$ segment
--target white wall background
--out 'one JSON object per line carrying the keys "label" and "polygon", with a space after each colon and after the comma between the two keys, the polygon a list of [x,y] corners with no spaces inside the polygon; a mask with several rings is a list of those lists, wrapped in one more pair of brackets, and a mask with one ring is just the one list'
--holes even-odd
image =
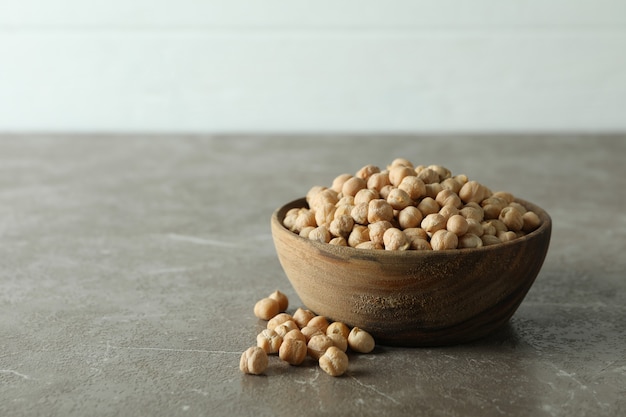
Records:
{"label": "white wall background", "polygon": [[626,0],[493,0],[453,1],[385,0],[306,1],[250,0],[0,0],[0,131],[247,132],[368,132],[372,131],[465,132],[515,131],[626,131]]}

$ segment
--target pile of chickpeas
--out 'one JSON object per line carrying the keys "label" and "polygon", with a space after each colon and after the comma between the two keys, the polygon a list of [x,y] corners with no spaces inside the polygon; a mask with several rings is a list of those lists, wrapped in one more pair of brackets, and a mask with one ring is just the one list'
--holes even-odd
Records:
{"label": "pile of chickpeas", "polygon": [[266,329],[257,335],[257,344],[244,351],[240,359],[240,369],[243,373],[258,375],[264,373],[269,363],[268,355],[277,354],[280,359],[294,366],[303,364],[308,356],[317,361],[322,370],[332,376],[342,376],[348,368],[349,360],[347,352],[349,348],[352,352],[369,353],[375,348],[374,338],[367,332],[357,327],[350,328],[345,324],[337,321],[331,322],[324,316],[319,316],[308,310],[299,307],[292,315],[286,312],[289,304],[287,296],[278,290],[266,297],[260,300],[254,305],[254,315],[260,319],[267,321]]}
{"label": "pile of chickpeas", "polygon": [[440,165],[415,166],[407,159],[397,158],[383,170],[372,164],[364,166],[354,174],[341,174],[334,179],[331,186],[313,186],[305,196],[309,208],[293,208],[286,213],[283,223],[286,228],[303,237],[333,245],[348,246],[360,249],[410,250],[437,250],[475,248],[506,242],[527,234],[540,226],[541,221],[537,214],[517,202],[511,193],[501,191],[493,192],[486,186],[463,175],[452,175],[450,170]]}

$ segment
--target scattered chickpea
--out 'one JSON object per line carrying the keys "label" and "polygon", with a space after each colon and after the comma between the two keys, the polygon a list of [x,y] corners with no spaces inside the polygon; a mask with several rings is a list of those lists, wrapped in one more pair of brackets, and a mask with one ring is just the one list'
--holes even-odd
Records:
{"label": "scattered chickpea", "polygon": [[340,376],[344,374],[348,368],[349,364],[349,360],[347,355],[337,347],[331,345],[319,359],[319,364],[322,369],[328,374],[334,377]]}
{"label": "scattered chickpea", "polygon": [[300,329],[293,329],[286,333],[284,337],[282,338],[283,340],[296,339],[303,341],[306,344],[307,340],[303,333],[302,333]]}
{"label": "scattered chickpea", "polygon": [[349,334],[348,339],[348,344],[351,350],[361,353],[368,353],[372,351],[375,347],[375,343],[374,339],[370,333],[357,327],[353,327]]}
{"label": "scattered chickpea", "polygon": [[260,300],[255,304],[254,309],[254,315],[258,318],[264,320],[270,320],[279,313],[280,307],[279,302],[272,298],[267,297]]}
{"label": "scattered chickpea", "polygon": [[341,322],[337,321],[330,323],[326,330],[326,334],[330,336],[332,334],[338,334],[342,336],[347,339],[348,335],[349,335],[350,331],[349,327],[345,324]]}
{"label": "scattered chickpea", "polygon": [[307,324],[308,327],[313,327],[318,328],[324,335],[329,325],[329,323],[328,319],[324,316],[316,315],[316,316],[310,319]]}
{"label": "scattered chickpea", "polygon": [[280,359],[285,361],[291,365],[300,365],[305,360],[307,353],[307,344],[301,340],[296,338],[284,340],[280,347],[278,352]]}
{"label": "scattered chickpea", "polygon": [[293,320],[287,320],[274,328],[274,332],[284,338],[285,335],[292,330],[295,330],[299,328]]}
{"label": "scattered chickpea", "polygon": [[283,341],[283,337],[277,333],[273,330],[269,329],[265,329],[257,335],[257,346],[261,348],[268,354],[273,354],[277,353]]}
{"label": "scattered chickpea", "polygon": [[306,326],[301,328],[301,333],[304,335],[307,342],[314,336],[320,334],[325,334],[317,327],[310,326]]}
{"label": "scattered chickpea", "polygon": [[251,374],[256,375],[262,374],[266,369],[268,365],[268,357],[265,351],[261,348],[257,346],[248,348],[241,356],[239,366],[241,371],[247,374]]}
{"label": "scattered chickpea", "polygon": [[340,349],[341,351],[346,352],[347,350],[348,345],[347,338],[340,334],[336,333],[331,333],[333,334],[327,334],[327,335],[332,341],[334,346]]}
{"label": "scattered chickpea", "polygon": [[291,315],[287,313],[278,313],[268,320],[266,327],[268,329],[274,330],[277,327],[285,322],[293,319]]}
{"label": "scattered chickpea", "polygon": [[324,354],[329,347],[334,346],[333,340],[325,334],[317,334],[310,338],[307,344],[307,351],[308,355],[317,360]]}
{"label": "scattered chickpea", "polygon": [[289,302],[288,298],[285,294],[278,290],[277,290],[268,296],[271,298],[277,301],[279,305],[279,312],[285,312],[289,306]]}
{"label": "scattered chickpea", "polygon": [[292,319],[298,326],[301,329],[307,325],[308,323],[315,315],[312,311],[304,309],[300,307],[294,312]]}

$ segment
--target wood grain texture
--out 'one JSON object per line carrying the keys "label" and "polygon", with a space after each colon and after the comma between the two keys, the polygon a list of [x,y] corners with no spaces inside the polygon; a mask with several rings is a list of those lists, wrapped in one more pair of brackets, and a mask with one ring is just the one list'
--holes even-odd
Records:
{"label": "wood grain texture", "polygon": [[477,249],[465,249],[441,251],[401,251],[363,250],[326,244],[302,238],[286,229],[282,224],[286,212],[293,207],[306,207],[305,199],[298,199],[276,210],[271,219],[272,234],[279,260],[288,278],[304,304],[315,313],[365,329],[372,333],[378,343],[390,345],[415,346],[447,345],[467,342],[486,336],[508,321],[523,300],[540,270],[548,250],[551,232],[551,218],[543,209],[523,200],[518,201],[538,214],[543,224],[535,231],[513,241]]}

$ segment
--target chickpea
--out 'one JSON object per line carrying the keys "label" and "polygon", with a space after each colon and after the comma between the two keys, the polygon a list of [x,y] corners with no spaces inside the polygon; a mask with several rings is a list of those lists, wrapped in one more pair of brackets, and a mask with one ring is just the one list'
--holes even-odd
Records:
{"label": "chickpea", "polygon": [[291,365],[300,365],[305,360],[307,353],[307,344],[301,340],[296,338],[284,340],[279,349],[279,357]]}
{"label": "chickpea", "polygon": [[383,249],[383,246],[379,243],[371,241],[366,241],[368,242],[362,242],[355,246],[356,249],[375,250],[379,250]]}
{"label": "chickpea", "polygon": [[384,233],[390,228],[392,228],[392,224],[388,221],[377,221],[368,225],[370,241],[376,244],[380,245],[384,245]]}
{"label": "chickpea", "polygon": [[286,333],[284,337],[283,338],[283,342],[284,340],[295,339],[300,340],[305,343],[307,342],[306,338],[300,329],[293,329]]}
{"label": "chickpea", "polygon": [[421,228],[431,235],[437,231],[445,228],[447,223],[444,217],[438,213],[429,214],[425,216],[421,223]]}
{"label": "chickpea", "polygon": [[372,223],[383,220],[390,221],[393,219],[393,209],[387,201],[383,199],[374,199],[369,202],[368,207],[368,222]]}
{"label": "chickpea", "polygon": [[[470,233],[475,235],[479,237],[483,235],[483,228],[480,222],[474,219],[470,218],[466,219],[468,226],[467,234],[468,233]],[[495,229],[494,232],[495,234]]]}
{"label": "chickpea", "polygon": [[367,188],[372,190],[379,191],[385,186],[391,185],[389,178],[389,174],[387,170],[383,172],[377,173],[372,174],[367,181]]}
{"label": "chickpea", "polygon": [[452,191],[458,195],[459,192],[462,186],[463,185],[454,178],[447,178],[441,182],[441,187],[442,185],[443,189],[447,189]]}
{"label": "chickpea", "polygon": [[488,246],[502,243],[500,240],[497,236],[488,234],[484,234],[484,235],[480,237],[483,243],[483,246]]}
{"label": "chickpea", "polygon": [[541,221],[539,217],[535,212],[531,211],[527,211],[522,215],[523,221],[523,225],[522,230],[527,233],[532,231],[536,229],[541,225]]}
{"label": "chickpea", "polygon": [[426,187],[423,181],[415,176],[405,176],[402,180],[398,186],[398,188],[406,192],[413,201],[417,201],[421,198],[426,195]]}
{"label": "chickpea", "polygon": [[398,215],[398,220],[399,226],[403,229],[413,228],[418,227],[423,219],[423,215],[416,206],[408,206],[401,210]]}
{"label": "chickpea", "polygon": [[347,355],[342,351],[336,347],[332,346],[326,350],[326,351],[319,359],[319,364],[322,369],[328,374],[334,377],[340,376],[344,374],[348,368],[349,364],[349,360]]}
{"label": "chickpea", "polygon": [[331,237],[330,233],[326,227],[324,226],[319,226],[312,230],[311,231],[308,236],[309,239],[312,240],[318,241],[323,243],[327,243],[330,241]]}
{"label": "chickpea", "polygon": [[336,204],[336,209],[334,213],[333,219],[336,219],[344,215],[346,215],[350,216],[351,214],[352,209],[355,207],[354,204],[339,204],[339,202],[337,206]]}
{"label": "chickpea", "polygon": [[293,320],[293,318],[290,314],[286,313],[279,313],[275,315],[275,316],[268,320],[266,327],[268,329],[274,330],[275,328],[284,323],[290,320]]}
{"label": "chickpea", "polygon": [[425,168],[418,173],[417,176],[420,179],[426,184],[439,183],[440,179],[439,175],[437,172],[430,168]]}
{"label": "chickpea", "polygon": [[292,320],[287,320],[274,328],[275,333],[276,333],[282,337],[284,337],[289,331],[298,329],[298,327],[294,321]]}
{"label": "chickpea", "polygon": [[408,159],[399,157],[400,158],[395,158],[387,168],[390,169],[393,167],[399,166],[403,166],[408,167],[412,169],[414,169],[413,163],[409,160]]}
{"label": "chickpea", "polygon": [[328,204],[335,205],[339,200],[338,193],[331,189],[323,187],[325,188],[312,196],[310,201],[307,200],[311,209],[316,210],[320,205],[324,204]]}
{"label": "chickpea", "polygon": [[496,219],[499,217],[501,210],[507,206],[507,202],[503,199],[498,197],[494,196],[487,198],[480,203],[483,208],[484,214],[485,219]]}
{"label": "chickpea", "polygon": [[357,171],[356,176],[366,181],[370,178],[372,174],[380,173],[380,168],[377,166],[370,164],[364,166]]}
{"label": "chickpea", "polygon": [[414,228],[408,228],[403,230],[403,231],[408,238],[415,237],[427,240],[429,237],[427,232],[423,229],[416,227]]}
{"label": "chickpea", "polygon": [[355,225],[353,229],[348,238],[348,245],[351,247],[355,247],[360,244],[366,242],[370,240],[369,234],[369,230],[367,226],[359,225]]}
{"label": "chickpea", "polygon": [[432,246],[431,245],[427,239],[420,238],[416,236],[410,236],[409,238],[408,236],[409,243],[409,247],[414,250],[432,250]]}
{"label": "chickpea", "polygon": [[506,201],[507,204],[514,202],[514,197],[512,193],[501,191],[499,191],[492,194],[494,195],[492,196],[500,198]]}
{"label": "chickpea", "polygon": [[407,192],[403,190],[398,188],[393,188],[389,193],[386,200],[389,204],[394,210],[401,210],[412,204],[412,201]]}
{"label": "chickpea", "polygon": [[483,200],[491,195],[490,190],[486,187],[478,182],[473,180],[465,183],[459,192],[459,196],[464,203],[473,202],[479,203]]}
{"label": "chickpea", "polygon": [[328,227],[334,218],[334,214],[337,208],[336,208],[335,204],[328,203],[324,203],[317,206],[314,212],[316,226],[321,226]]}
{"label": "chickpea", "polygon": [[308,327],[315,327],[325,334],[326,331],[329,325],[328,319],[324,316],[316,316],[312,318],[311,318],[307,324]]}
{"label": "chickpea", "polygon": [[369,203],[363,202],[355,205],[350,214],[353,219],[355,223],[362,225],[368,225],[368,211]]}
{"label": "chickpea", "polygon": [[450,205],[458,209],[462,207],[463,205],[462,201],[456,193],[452,191],[447,189],[443,189],[436,195],[435,201],[442,207]]}
{"label": "chickpea", "polygon": [[440,209],[439,205],[433,198],[429,197],[424,197],[417,206],[417,207],[424,216],[431,214],[438,213]]}
{"label": "chickpea", "polygon": [[309,239],[310,232],[317,228],[312,226],[306,226],[308,227],[304,227],[299,233],[299,237],[300,236],[304,238]]}
{"label": "chickpea", "polygon": [[348,344],[351,350],[361,353],[368,353],[372,351],[375,346],[375,342],[373,337],[367,331],[363,330],[358,327],[353,327],[349,334],[348,339]]}
{"label": "chickpea", "polygon": [[338,334],[342,336],[347,339],[348,335],[349,335],[350,331],[349,327],[345,324],[341,322],[337,321],[330,323],[326,330],[326,334],[330,336],[332,334]]}
{"label": "chickpea", "polygon": [[334,346],[332,339],[325,334],[319,334],[311,337],[307,344],[307,351],[308,355],[317,360],[324,354],[329,347]]}
{"label": "chickpea", "polygon": [[345,238],[343,237],[334,237],[336,238],[332,238],[329,242],[329,244],[337,246],[348,246],[348,244]]}
{"label": "chickpea", "polygon": [[468,177],[464,174],[460,174],[453,177],[453,178],[463,186],[464,184],[468,182]]}
{"label": "chickpea", "polygon": [[407,239],[405,234],[399,229],[391,227],[386,230],[383,235],[383,245],[386,250],[405,250],[409,248],[409,243]]}
{"label": "chickpea", "polygon": [[355,196],[358,191],[362,189],[367,189],[367,184],[365,180],[361,178],[357,177],[352,177],[345,182],[342,187],[341,191],[343,195]]}
{"label": "chickpea", "polygon": [[352,230],[354,225],[354,220],[351,216],[347,215],[343,215],[338,218],[336,218],[331,222],[329,227],[329,231],[333,236],[338,237],[342,237],[347,238]]}
{"label": "chickpea", "polygon": [[438,194],[443,190],[443,187],[440,183],[437,182],[433,183],[425,184],[426,192],[426,196],[435,199]]}
{"label": "chickpea", "polygon": [[314,197],[327,189],[327,187],[321,186],[312,186],[306,194],[306,200],[310,207]]}
{"label": "chickpea", "polygon": [[508,204],[509,206],[514,208],[519,211],[522,215],[525,214],[528,210],[523,205],[519,203],[514,201],[515,202],[511,202]]}
{"label": "chickpea", "polygon": [[389,178],[391,185],[397,187],[405,177],[410,176],[415,176],[415,173],[413,169],[407,166],[401,165],[397,165],[389,168]]}
{"label": "chickpea", "polygon": [[450,217],[446,224],[446,229],[451,232],[457,235],[457,236],[461,236],[465,234],[469,230],[469,225],[466,219],[462,216],[457,214]]}
{"label": "chickpea", "polygon": [[458,244],[458,238],[456,234],[445,229],[441,229],[436,231],[432,236],[430,242],[431,246],[433,250],[440,250],[453,249],[457,248]]}
{"label": "chickpea", "polygon": [[342,335],[337,333],[332,333],[334,334],[327,334],[327,335],[332,341],[334,346],[340,349],[341,351],[346,352],[347,350],[348,345],[347,338]]}
{"label": "chickpea", "polygon": [[509,230],[516,232],[522,230],[524,222],[521,213],[513,207],[507,206],[500,212],[499,220],[503,222]]}
{"label": "chickpea", "polygon": [[277,353],[283,341],[283,337],[277,333],[273,330],[269,329],[265,329],[257,335],[257,346],[261,348],[268,354],[273,354]]}
{"label": "chickpea", "polygon": [[505,242],[513,240],[517,238],[517,236],[515,232],[511,231],[505,231],[498,233],[497,237],[501,242]]}
{"label": "chickpea", "polygon": [[463,215],[467,219],[472,219],[481,222],[484,220],[484,211],[482,207],[476,203],[469,203],[459,210],[459,214]]}
{"label": "chickpea", "polygon": [[295,220],[292,232],[293,231],[300,231],[307,227],[317,227],[317,225],[315,217],[315,213],[313,211],[306,209],[302,209],[298,214]]}
{"label": "chickpea", "polygon": [[337,193],[341,193],[343,185],[348,179],[352,178],[352,175],[347,173],[343,173],[345,174],[341,174],[334,178],[332,182],[331,189]]}
{"label": "chickpea", "polygon": [[467,248],[478,248],[483,246],[483,242],[480,237],[474,234],[470,233],[466,233],[458,238],[458,249]]}
{"label": "chickpea", "polygon": [[354,197],[354,205],[360,204],[362,203],[366,203],[368,204],[371,200],[380,198],[378,191],[371,189],[366,189],[368,188],[360,190],[359,190]]}
{"label": "chickpea", "polygon": [[304,328],[308,323],[315,315],[312,311],[304,309],[300,307],[294,312],[292,319],[298,326],[300,329]]}
{"label": "chickpea", "polygon": [[279,312],[284,312],[287,310],[289,303],[288,297],[285,294],[278,290],[276,290],[268,296],[271,298],[277,301],[279,305]]}
{"label": "chickpea", "polygon": [[379,191],[379,195],[380,199],[386,200],[391,190],[395,189],[396,187],[392,185],[384,185]]}
{"label": "chickpea", "polygon": [[444,217],[447,221],[451,216],[455,215],[458,215],[460,212],[460,210],[453,206],[449,205],[445,205],[440,209],[438,213]]}
{"label": "chickpea", "polygon": [[261,348],[257,346],[248,348],[241,356],[239,366],[241,371],[247,374],[251,374],[256,375],[262,374],[267,368],[268,362],[268,357],[265,351]]}
{"label": "chickpea", "polygon": [[323,335],[324,333],[317,327],[310,326],[306,326],[302,328],[301,329],[301,333],[305,336],[307,343],[314,336],[319,334]]}
{"label": "chickpea", "polygon": [[276,316],[279,312],[280,308],[279,302],[271,298],[267,297],[257,301],[254,307],[254,315],[258,318],[264,320],[269,320]]}
{"label": "chickpea", "polygon": [[451,171],[448,169],[440,165],[430,165],[426,168],[430,169],[438,174],[438,181],[441,182],[446,179],[449,179],[451,176]]}

